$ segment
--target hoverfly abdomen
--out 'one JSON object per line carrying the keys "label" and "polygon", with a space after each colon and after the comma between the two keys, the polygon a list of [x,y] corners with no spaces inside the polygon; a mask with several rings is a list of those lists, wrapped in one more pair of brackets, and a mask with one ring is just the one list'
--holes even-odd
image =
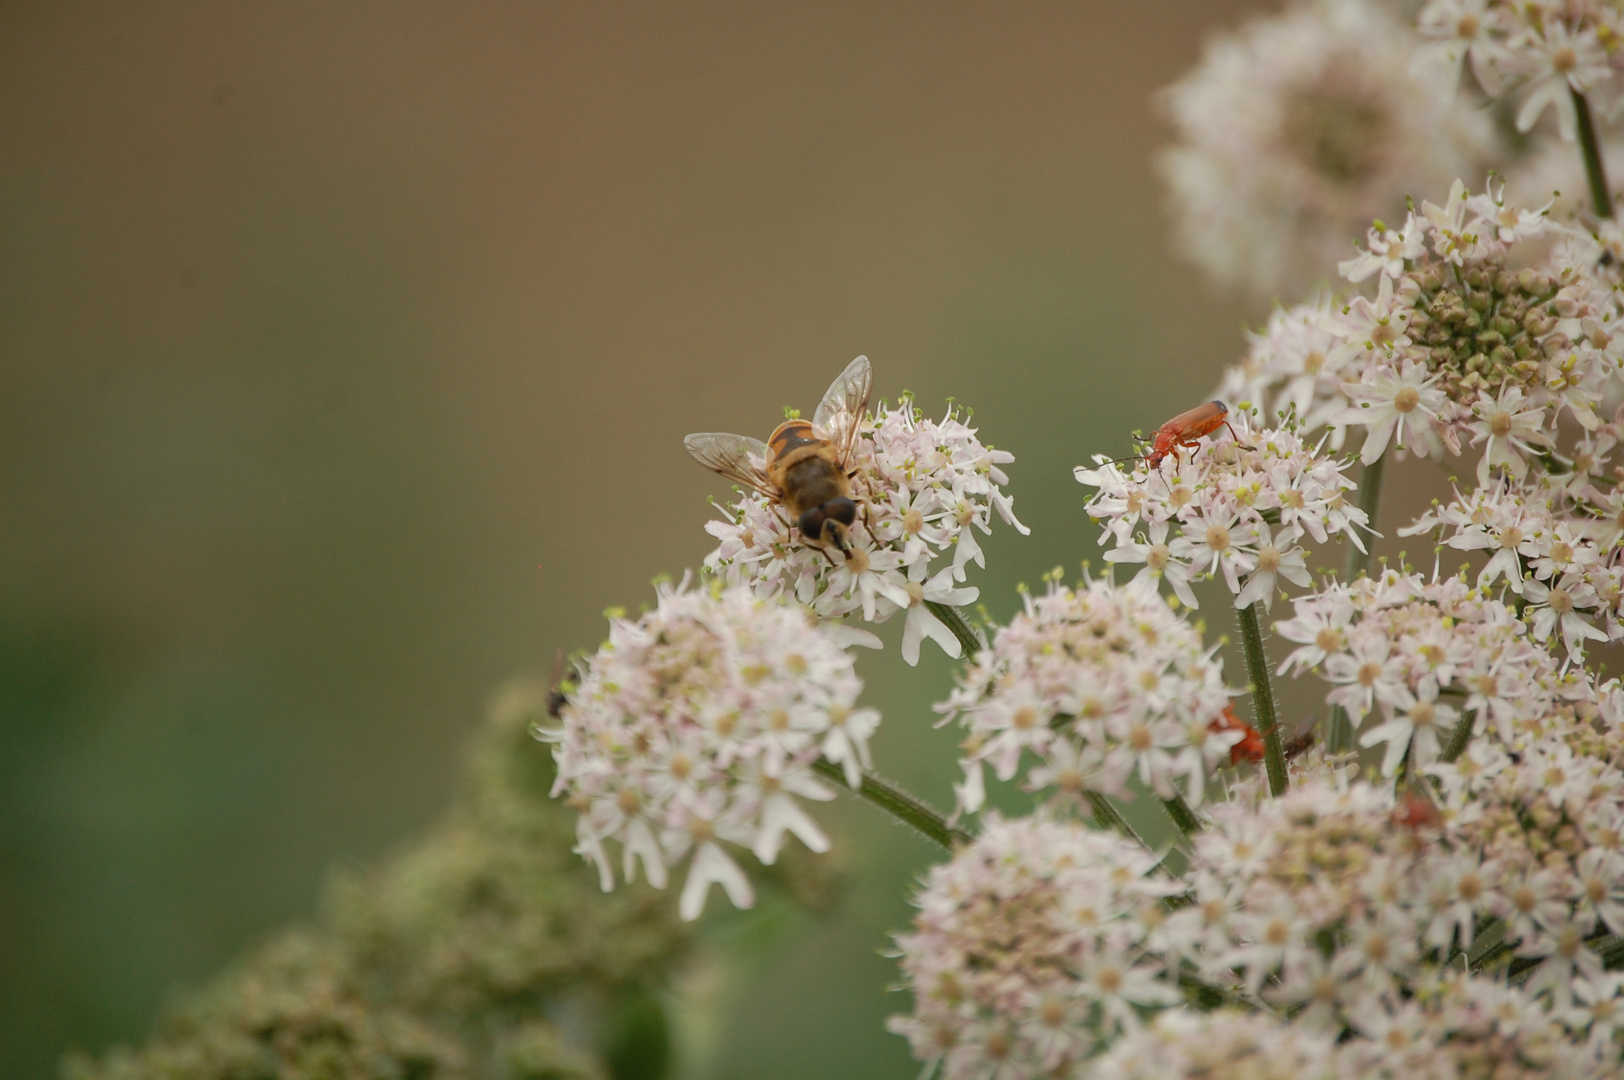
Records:
{"label": "hoverfly abdomen", "polygon": [[826,441],[817,438],[809,421],[803,420],[792,420],[782,424],[773,432],[768,441],[768,445],[774,457],[780,459],[785,457],[793,451],[802,447],[818,445]]}

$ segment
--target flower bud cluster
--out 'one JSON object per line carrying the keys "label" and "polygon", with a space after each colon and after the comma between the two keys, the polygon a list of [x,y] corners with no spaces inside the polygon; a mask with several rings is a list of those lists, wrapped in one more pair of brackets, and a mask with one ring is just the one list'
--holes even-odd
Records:
{"label": "flower bud cluster", "polygon": [[1389,5],[1368,0],[1313,0],[1288,4],[1282,13],[1253,19],[1237,31],[1211,39],[1197,68],[1164,92],[1163,101],[1178,137],[1161,159],[1181,252],[1217,280],[1263,298],[1289,294],[1304,281],[1318,281],[1346,250],[1347,241],[1374,218],[1403,212],[1403,192],[1440,189],[1457,175],[1479,175],[1498,157],[1489,117],[1469,101],[1451,101],[1438,74],[1415,67],[1415,53],[1423,41],[1395,18]]}
{"label": "flower bud cluster", "polygon": [[1355,726],[1367,729],[1360,742],[1368,747],[1386,744],[1382,773],[1390,777],[1407,757],[1419,768],[1437,760],[1466,712],[1476,732],[1488,731],[1511,748],[1546,730],[1595,717],[1606,700],[1582,669],[1563,669],[1547,650],[1535,644],[1514,608],[1460,577],[1430,579],[1390,570],[1375,579],[1361,578],[1350,585],[1336,583],[1296,600],[1294,618],[1275,624],[1278,634],[1299,646],[1282,662],[1280,673],[1314,670],[1333,686],[1326,701],[1344,707]]}
{"label": "flower bud cluster", "polygon": [[990,817],[979,839],[933,870],[916,901],[919,910],[912,932],[897,936],[901,966],[915,1001],[912,1015],[894,1017],[888,1026],[909,1039],[916,1056],[947,1080],[1000,1076],[1064,1075],[1092,1053],[1098,1041],[1138,1027],[1143,1009],[1173,1005],[1182,1000],[1174,977],[1142,947],[1150,930],[1160,919],[1169,883],[1155,874],[1158,859],[1123,837],[1041,817],[1005,821]]}
{"label": "flower bud cluster", "polygon": [[1242,608],[1260,602],[1269,609],[1284,580],[1303,587],[1311,583],[1301,543],[1306,537],[1321,545],[1340,532],[1363,551],[1359,529],[1367,526],[1368,516],[1345,497],[1357,485],[1342,473],[1348,465],[1322,453],[1323,447],[1305,443],[1293,421],[1276,428],[1252,429],[1243,414],[1230,413],[1235,440],[1217,437],[1194,448],[1182,448],[1151,470],[1143,459],[1126,472],[1114,462],[1074,470],[1079,483],[1099,489],[1085,507],[1091,517],[1106,524],[1099,542],[1115,545],[1104,557],[1112,563],[1144,563],[1139,577],[1153,582],[1164,578],[1186,606],[1199,606],[1190,583],[1220,574]]}
{"label": "flower bud cluster", "polygon": [[625,877],[634,879],[639,862],[649,883],[664,888],[670,870],[692,856],[679,908],[684,920],[698,917],[711,884],[719,883],[736,906],[751,907],[753,890],[722,842],[747,847],[763,864],[772,864],[790,834],[817,853],[827,850],[829,841],[798,800],[826,801],[835,795],[811,770],[819,759],[840,765],[855,788],[880,716],[855,704],[861,687],[850,656],[806,612],[755,597],[744,588],[691,589],[686,581],[678,587],[661,586],[656,608],[637,619],[612,618],[609,639],[589,661],[559,714],[562,726],[543,735],[553,743],[557,774],[553,792],[579,812],[576,851],[597,865],[604,890],[613,888],[616,873],[605,841],[619,841]]}
{"label": "flower bud cluster", "polygon": [[1619,488],[1589,485],[1578,491],[1552,477],[1537,482],[1496,484],[1456,493],[1448,503],[1436,506],[1400,534],[1413,535],[1435,530],[1447,546],[1462,551],[1483,551],[1489,555],[1476,580],[1481,588],[1500,581],[1523,601],[1522,610],[1535,638],[1543,643],[1559,631],[1569,657],[1582,661],[1587,641],[1607,642],[1624,638],[1624,505]]}
{"label": "flower bud cluster", "polygon": [[1477,478],[1484,485],[1496,471],[1521,481],[1534,463],[1549,468],[1558,418],[1569,415],[1584,432],[1601,427],[1596,406],[1623,388],[1624,342],[1612,332],[1624,310],[1616,296],[1617,275],[1603,257],[1616,225],[1594,236],[1549,221],[1545,211],[1508,205],[1502,188],[1472,196],[1457,179],[1443,207],[1427,202],[1396,228],[1377,221],[1362,252],[1340,266],[1352,282],[1378,277],[1376,296],[1355,296],[1337,310],[1318,300],[1277,313],[1252,341],[1249,358],[1226,375],[1221,393],[1277,410],[1292,408],[1313,427],[1322,423],[1332,428],[1331,446],[1341,446],[1349,427],[1365,429],[1361,460],[1371,464],[1392,445],[1424,457],[1462,453],[1466,444],[1483,447]]}
{"label": "flower bud cluster", "polygon": [[962,760],[966,780],[956,788],[961,811],[976,812],[984,802],[984,764],[1003,782],[1014,778],[1026,754],[1037,760],[1026,779],[1030,788],[1062,802],[1075,802],[1089,792],[1126,797],[1133,774],[1164,799],[1179,793],[1175,781],[1184,780],[1184,792],[1194,803],[1202,800],[1208,773],[1229,760],[1229,749],[1246,734],[1224,723],[1230,691],[1224,686],[1221,663],[1193,629],[1145,582],[1120,587],[1099,579],[1072,590],[1052,579],[1045,595],[1025,597],[1025,607],[967,667],[951,697],[937,709],[969,730]]}
{"label": "flower bud cluster", "polygon": [[828,555],[799,541],[779,508],[761,494],[746,492],[705,528],[720,542],[703,566],[729,584],[744,584],[758,596],[790,598],[829,619],[858,614],[865,622],[880,623],[906,611],[903,652],[909,663],[917,663],[919,643],[928,636],[954,658],[961,654],[958,639],[929,611],[928,603],[959,605],[975,602],[979,590],[962,586],[968,563],[986,564],[976,533],[990,534],[993,513],[1025,535],[1029,530],[1015,518],[1002,466],[1014,460],[1012,454],[983,445],[954,409],[941,421],[929,420],[906,397],[894,408],[882,403],[861,424],[852,452],[852,488],[861,511],[851,531],[853,546],[850,556]]}

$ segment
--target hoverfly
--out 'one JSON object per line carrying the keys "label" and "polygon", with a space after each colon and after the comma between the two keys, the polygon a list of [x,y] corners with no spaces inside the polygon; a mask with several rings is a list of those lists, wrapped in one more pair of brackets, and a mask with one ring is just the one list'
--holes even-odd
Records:
{"label": "hoverfly", "polygon": [[872,371],[867,357],[858,356],[830,386],[810,422],[799,418],[785,421],[773,431],[767,442],[728,433],[694,433],[685,437],[684,446],[698,463],[759,493],[787,512],[806,544],[818,549],[833,563],[827,549],[830,545],[847,555],[851,552],[850,532],[859,511],[851,489],[851,452],[872,391]]}

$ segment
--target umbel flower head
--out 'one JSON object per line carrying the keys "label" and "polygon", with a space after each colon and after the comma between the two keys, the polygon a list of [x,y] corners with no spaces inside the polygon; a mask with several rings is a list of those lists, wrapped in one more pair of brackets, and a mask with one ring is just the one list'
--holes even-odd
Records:
{"label": "umbel flower head", "polygon": [[1603,426],[1598,406],[1623,391],[1624,341],[1615,332],[1621,316],[1614,224],[1604,223],[1592,234],[1550,221],[1547,206],[1527,207],[1508,201],[1502,185],[1474,195],[1457,179],[1442,206],[1426,201],[1396,226],[1377,221],[1364,247],[1339,267],[1351,282],[1373,282],[1373,295],[1358,295],[1338,304],[1317,300],[1277,313],[1252,341],[1250,355],[1223,380],[1223,393],[1278,411],[1293,408],[1311,430],[1326,425],[1337,448],[1350,430],[1363,430],[1362,460],[1369,465],[1392,449],[1434,458],[1482,447],[1476,478],[1483,486],[1496,474],[1521,482],[1532,469],[1562,472],[1563,456],[1553,455],[1560,421],[1570,421],[1582,444]]}
{"label": "umbel flower head", "polygon": [[1323,281],[1348,242],[1375,218],[1403,212],[1403,192],[1439,189],[1456,175],[1477,175],[1488,165],[1493,142],[1489,119],[1469,102],[1451,102],[1436,73],[1414,69],[1414,53],[1422,42],[1382,4],[1367,0],[1306,0],[1209,42],[1200,65],[1164,93],[1178,139],[1159,162],[1167,183],[1180,251],[1216,280],[1264,298],[1293,293],[1305,282]]}
{"label": "umbel flower head", "polygon": [[762,598],[782,597],[812,608],[829,620],[852,615],[873,624],[906,612],[902,651],[907,663],[917,663],[920,642],[929,637],[955,658],[962,652],[958,640],[930,610],[928,603],[956,606],[975,602],[979,590],[962,585],[969,562],[986,565],[977,534],[990,534],[993,514],[1025,535],[1029,530],[1015,518],[1003,468],[1014,456],[982,444],[955,408],[939,421],[928,420],[906,396],[895,407],[881,403],[860,422],[851,450],[852,490],[860,510],[850,531],[851,553],[829,556],[799,541],[771,499],[749,490],[705,527],[720,543],[705,559],[705,569],[730,585],[741,584]]}
{"label": "umbel flower head", "polygon": [[1350,585],[1334,583],[1295,601],[1295,617],[1276,624],[1280,636],[1299,645],[1281,665],[1280,672],[1314,670],[1331,685],[1326,701],[1344,708],[1356,726],[1366,730],[1361,742],[1368,747],[1385,745],[1382,774],[1391,777],[1405,759],[1421,769],[1436,761],[1464,714],[1475,732],[1514,748],[1553,729],[1596,717],[1611,708],[1607,688],[1597,688],[1585,670],[1559,664],[1510,604],[1460,576],[1430,579],[1389,569],[1377,578],[1361,578]]}
{"label": "umbel flower head", "polygon": [[678,587],[661,586],[656,608],[638,619],[612,618],[609,639],[587,662],[578,685],[560,711],[561,726],[548,734],[558,768],[554,791],[579,812],[576,851],[597,865],[605,891],[614,886],[615,870],[606,841],[620,843],[624,876],[634,878],[639,863],[651,884],[663,888],[671,868],[690,862],[679,910],[685,920],[698,917],[711,884],[720,884],[737,907],[752,906],[752,887],[724,844],[741,846],[771,865],[790,834],[814,851],[827,851],[829,842],[801,801],[826,801],[835,795],[811,770],[819,759],[840,765],[854,788],[869,758],[868,741],[880,721],[877,712],[855,707],[861,686],[850,657],[809,612],[754,596],[742,587],[691,589],[686,578]]}
{"label": "umbel flower head", "polygon": [[1142,459],[1126,472],[1116,462],[1074,470],[1079,483],[1099,489],[1086,506],[1090,517],[1105,524],[1100,540],[1115,545],[1105,556],[1110,563],[1143,563],[1137,578],[1154,585],[1165,579],[1182,602],[1192,608],[1199,606],[1191,582],[1221,575],[1241,608],[1261,602],[1267,610],[1286,581],[1302,587],[1311,583],[1301,542],[1308,538],[1321,545],[1340,532],[1363,551],[1359,529],[1368,526],[1368,516],[1344,497],[1357,485],[1342,473],[1348,464],[1323,454],[1323,446],[1306,443],[1289,417],[1279,428],[1251,429],[1244,415],[1231,412],[1236,441],[1203,442],[1152,470]]}
{"label": "umbel flower head", "polygon": [[915,1055],[947,1079],[1063,1075],[1092,1053],[1098,1041],[1138,1027],[1144,1010],[1173,1005],[1181,999],[1174,976],[1143,948],[1148,932],[1160,919],[1167,881],[1154,875],[1159,860],[1123,837],[1041,817],[1007,821],[990,816],[982,835],[945,865],[934,867],[916,902],[919,909],[912,932],[897,937],[901,966],[915,1002],[912,1015],[893,1017],[890,1029],[909,1038]]}
{"label": "umbel flower head", "polygon": [[977,655],[940,711],[969,730],[962,762],[966,779],[958,789],[960,810],[975,812],[984,802],[983,766],[990,766],[999,781],[1011,781],[1027,754],[1037,763],[1027,777],[1030,787],[1057,801],[1074,801],[1088,792],[1125,797],[1133,775],[1166,799],[1176,795],[1180,778],[1187,796],[1199,803],[1208,773],[1229,759],[1230,748],[1245,733],[1225,722],[1230,691],[1224,685],[1221,664],[1196,633],[1146,581],[1117,586],[1106,580],[1090,581],[1073,591],[1051,578],[1046,594],[1025,597],[1025,609],[998,631],[990,648]]}

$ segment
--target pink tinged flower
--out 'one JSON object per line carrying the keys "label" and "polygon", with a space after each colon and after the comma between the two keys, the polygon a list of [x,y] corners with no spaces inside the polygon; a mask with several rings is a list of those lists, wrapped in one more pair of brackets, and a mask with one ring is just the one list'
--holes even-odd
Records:
{"label": "pink tinged flower", "polygon": [[1151,523],[1147,542],[1139,543],[1119,542],[1116,547],[1106,552],[1104,558],[1109,563],[1143,563],[1144,567],[1132,581],[1166,579],[1181,602],[1191,609],[1199,608],[1198,600],[1190,587],[1191,569],[1188,564],[1174,557],[1167,540],[1170,522],[1164,520]]}
{"label": "pink tinged flower", "polygon": [[1368,426],[1361,459],[1368,466],[1379,458],[1396,432],[1396,446],[1405,447],[1406,423],[1412,430],[1426,421],[1422,418],[1438,419],[1438,411],[1445,403],[1445,395],[1431,386],[1440,376],[1427,377],[1425,366],[1406,358],[1399,374],[1395,376],[1390,368],[1383,366],[1359,384],[1350,384],[1345,388],[1349,398],[1362,403],[1339,414],[1339,420]]}
{"label": "pink tinged flower", "polygon": [[1394,230],[1379,222],[1369,230],[1366,250],[1355,258],[1338,263],[1338,272],[1350,282],[1360,282],[1378,272],[1397,279],[1403,274],[1406,260],[1418,259],[1425,253],[1424,236],[1412,210],[1401,229]]}
{"label": "pink tinged flower", "polygon": [[1402,291],[1396,291],[1393,279],[1384,275],[1380,279],[1377,295],[1374,299],[1361,296],[1352,299],[1338,319],[1340,334],[1344,343],[1333,350],[1327,359],[1336,367],[1355,357],[1373,355],[1385,357],[1412,344],[1406,330],[1413,310],[1412,302],[1415,289],[1413,282],[1406,279]]}
{"label": "pink tinged flower", "polygon": [[1458,714],[1455,708],[1437,703],[1438,689],[1435,680],[1425,679],[1409,706],[1393,719],[1372,729],[1361,738],[1360,744],[1367,748],[1385,743],[1387,748],[1382,765],[1383,776],[1393,776],[1413,744],[1416,768],[1425,768],[1438,758],[1441,740],[1451,731]]}
{"label": "pink tinged flower", "polygon": [[[829,851],[830,843],[827,837],[812,819],[787,795],[779,793],[770,795],[762,803],[760,823],[752,851],[763,865],[772,865],[783,845],[786,833],[795,835],[807,848],[816,853]],[[803,787],[797,793],[804,797],[819,798]],[[822,799],[832,798],[833,793],[819,787]]]}
{"label": "pink tinged flower", "polygon": [[1554,628],[1559,626],[1568,654],[1575,659],[1583,659],[1585,640],[1607,641],[1607,635],[1580,615],[1578,609],[1595,607],[1599,601],[1595,591],[1578,572],[1570,572],[1551,585],[1533,579],[1523,582],[1523,595],[1529,604],[1524,615],[1531,618],[1534,637],[1541,642],[1548,640]]}
{"label": "pink tinged flower", "polygon": [[1518,55],[1527,78],[1527,93],[1515,122],[1519,131],[1529,132],[1547,108],[1556,107],[1562,139],[1572,142],[1576,135],[1576,108],[1572,99],[1572,93],[1584,94],[1611,75],[1608,57],[1594,29],[1584,29],[1575,34],[1560,18],[1543,21],[1540,33],[1525,43]]}
{"label": "pink tinged flower", "polygon": [[1266,610],[1271,610],[1278,579],[1282,577],[1300,587],[1308,587],[1312,580],[1306,566],[1302,549],[1294,545],[1297,535],[1294,529],[1288,528],[1273,536],[1267,524],[1260,522],[1254,526],[1255,567],[1235,602],[1236,608],[1245,608],[1261,600]]}
{"label": "pink tinged flower", "polygon": [[980,594],[976,587],[955,588],[953,569],[945,568],[928,581],[917,580],[918,568],[904,587],[909,598],[901,651],[904,659],[911,667],[918,664],[920,643],[927,637],[936,642],[950,658],[959,658],[963,649],[957,637],[936,616],[926,604],[933,603],[956,607],[974,603]]}
{"label": "pink tinged flower", "polygon": [[1426,42],[1417,52],[1415,65],[1432,71],[1451,95],[1457,86],[1462,61],[1469,62],[1473,74],[1486,95],[1497,98],[1503,86],[1502,68],[1509,62],[1510,54],[1497,37],[1502,30],[1502,11],[1498,8],[1489,8],[1487,0],[1433,0],[1418,14],[1417,29]]}
{"label": "pink tinged flower", "polygon": [[1482,391],[1473,407],[1474,420],[1467,427],[1474,435],[1472,446],[1487,441],[1484,455],[1476,469],[1479,485],[1488,486],[1490,470],[1497,467],[1505,469],[1519,482],[1525,479],[1529,469],[1521,454],[1534,452],[1532,443],[1548,444],[1550,440],[1544,431],[1545,413],[1544,407],[1520,408],[1526,401],[1521,387],[1507,385],[1496,398]]}
{"label": "pink tinged flower", "polygon": [[679,915],[685,921],[694,921],[702,912],[711,884],[720,884],[733,905],[740,909],[750,909],[754,903],[753,889],[742,871],[714,841],[707,840],[699,844],[692,860],[679,903]]}
{"label": "pink tinged flower", "polygon": [[1423,214],[1431,228],[1435,253],[1447,261],[1459,266],[1469,259],[1480,257],[1484,252],[1486,237],[1477,228],[1475,215],[1468,226],[1471,202],[1463,182],[1456,178],[1444,206],[1440,207],[1428,201],[1423,201]]}
{"label": "pink tinged flower", "polygon": [[841,765],[848,785],[855,790],[859,787],[862,769],[872,767],[868,741],[880,723],[880,715],[876,710],[866,709],[852,710],[838,702],[828,710],[829,730],[821,746],[822,756],[832,763]]}

